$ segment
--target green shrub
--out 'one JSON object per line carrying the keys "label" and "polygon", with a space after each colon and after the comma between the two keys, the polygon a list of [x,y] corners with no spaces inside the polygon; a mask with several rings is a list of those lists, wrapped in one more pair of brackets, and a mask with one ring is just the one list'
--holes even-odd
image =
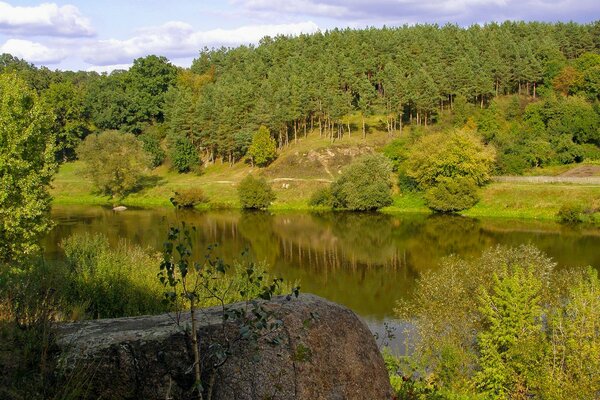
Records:
{"label": "green shrub", "polygon": [[165,161],[166,155],[160,144],[160,139],[154,134],[146,133],[139,136],[139,140],[143,143],[143,148],[150,157],[150,163],[152,168],[155,168],[159,166]]}
{"label": "green shrub", "polygon": [[65,258],[71,272],[71,286],[64,295],[70,304],[84,304],[87,315],[93,318],[106,318],[160,313],[167,311],[162,301],[162,287],[155,277],[160,263],[159,254],[154,254],[137,246],[121,241],[112,249],[106,236],[100,235],[81,234],[72,236],[64,240],[61,244],[65,252]]}
{"label": "green shrub", "polygon": [[392,204],[390,174],[391,176],[391,163],[387,158],[381,155],[369,155],[361,158],[343,170],[342,174],[331,186],[334,207],[358,211],[375,210]]}
{"label": "green shrub", "polygon": [[309,206],[318,207],[318,206],[329,207],[333,207],[333,198],[331,188],[327,187],[316,190],[311,196],[309,200]]}
{"label": "green shrub", "polygon": [[486,250],[480,258],[467,260],[454,256],[446,258],[438,268],[423,272],[417,282],[413,297],[409,300],[401,300],[396,311],[399,317],[412,322],[411,335],[416,338],[415,350],[406,363],[400,365],[400,374],[416,381],[423,377],[440,392],[452,393],[454,398],[595,398],[600,382],[600,339],[597,331],[600,315],[597,311],[600,305],[598,272],[591,267],[556,271],[554,262],[532,246],[521,246],[517,248],[498,248]]}
{"label": "green shrub", "polygon": [[589,223],[594,222],[594,218],[593,214],[594,210],[586,208],[579,204],[567,203],[568,204],[563,204],[557,213],[557,217],[560,223],[566,224],[570,224]]}
{"label": "green shrub", "polygon": [[169,199],[173,205],[177,208],[192,208],[200,204],[207,203],[208,199],[200,188],[191,188],[180,190],[175,192],[173,197]]}
{"label": "green shrub", "polygon": [[247,175],[240,183],[238,187],[238,194],[242,208],[249,209],[267,209],[276,197],[271,187],[264,178],[256,178],[251,175]]}
{"label": "green shrub", "polygon": [[406,162],[407,175],[414,179],[418,184],[420,189],[425,190],[435,185],[440,179],[461,177],[470,178],[478,187],[486,184],[491,178],[491,174],[495,161],[495,151],[493,147],[484,145],[479,137],[473,133],[468,131],[459,130],[453,132],[437,133],[424,136],[412,147]]}
{"label": "green shrub", "polygon": [[199,164],[200,160],[196,149],[190,139],[184,135],[173,135],[169,137],[169,153],[173,167],[178,172],[183,173],[188,172],[194,167]]}
{"label": "green shrub", "polygon": [[461,211],[469,208],[475,205],[479,199],[477,192],[478,188],[471,179],[462,177],[454,178],[439,178],[437,183],[426,191],[424,196],[427,206],[434,211],[439,212],[448,213]]}
{"label": "green shrub", "polygon": [[253,163],[260,167],[263,167],[269,164],[276,159],[277,155],[276,142],[271,136],[267,127],[261,126],[252,138],[252,142],[248,149],[248,154],[251,158]]}
{"label": "green shrub", "polygon": [[93,181],[95,187],[104,194],[117,198],[122,198],[137,187],[150,163],[149,155],[143,150],[142,144],[133,134],[114,131],[107,131],[102,133],[89,135],[77,148],[77,156],[85,165],[84,173]]}

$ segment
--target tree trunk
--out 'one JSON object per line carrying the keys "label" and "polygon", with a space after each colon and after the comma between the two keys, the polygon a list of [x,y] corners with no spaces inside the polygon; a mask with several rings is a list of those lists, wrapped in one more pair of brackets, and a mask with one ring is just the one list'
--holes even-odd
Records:
{"label": "tree trunk", "polygon": [[194,358],[194,365],[195,383],[198,389],[198,399],[201,400],[203,399],[202,392],[199,388],[201,387],[201,379],[200,358],[197,333],[197,328],[195,312],[195,299],[192,297],[190,300],[191,329],[191,335]]}
{"label": "tree trunk", "polygon": [[533,97],[535,100],[536,96],[536,87],[537,85],[535,81],[533,84]]}
{"label": "tree trunk", "polygon": [[366,133],[365,120],[364,115],[365,114],[361,113],[362,119],[362,126],[363,138],[366,139]]}
{"label": "tree trunk", "polygon": [[297,143],[297,121],[294,121],[294,143]]}

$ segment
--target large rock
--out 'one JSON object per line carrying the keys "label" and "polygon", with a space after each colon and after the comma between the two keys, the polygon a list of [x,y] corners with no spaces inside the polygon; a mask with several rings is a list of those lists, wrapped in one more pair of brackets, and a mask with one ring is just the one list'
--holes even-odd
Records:
{"label": "large rock", "polygon": [[[258,341],[258,349],[247,346],[238,346],[214,376],[213,399],[261,400],[268,399],[304,399],[308,400],[333,399],[391,399],[391,391],[384,363],[368,327],[349,309],[313,295],[303,294],[298,299],[279,297],[266,304],[283,323],[280,333],[281,342],[277,345],[266,339]],[[193,358],[189,336],[175,324],[173,314],[101,320],[60,325],[56,340],[60,349],[59,365],[64,374],[85,382],[86,392],[89,398],[124,399],[192,399],[193,373]],[[201,354],[207,354],[209,344],[236,336],[237,326],[223,328],[218,307],[202,310],[199,331]],[[189,316],[181,320],[182,326],[189,325]]]}

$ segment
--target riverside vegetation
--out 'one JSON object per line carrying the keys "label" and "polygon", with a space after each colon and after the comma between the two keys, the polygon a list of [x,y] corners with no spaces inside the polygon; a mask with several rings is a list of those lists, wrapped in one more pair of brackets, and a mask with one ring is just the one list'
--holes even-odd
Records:
{"label": "riverside vegetation", "polygon": [[[74,168],[64,163],[53,193],[59,202],[124,202],[141,205],[166,204],[181,185],[192,182],[202,185],[211,207],[242,206],[225,182],[236,184],[253,169],[270,180],[293,179],[299,189],[272,202],[275,208],[308,208],[311,194],[323,188],[322,180],[336,180],[338,171],[348,166],[356,157],[348,157],[332,171],[325,161],[311,167],[289,154],[331,149],[333,154],[346,145],[383,152],[393,162],[399,178],[394,177],[391,210],[433,210],[439,212],[461,212],[474,207],[471,215],[496,215],[553,218],[569,201],[554,190],[552,207],[533,207],[518,201],[493,202],[498,189],[506,189],[515,196],[545,198],[548,187],[486,186],[491,175],[521,174],[537,169],[584,162],[595,163],[600,157],[598,90],[598,23],[583,24],[508,23],[469,27],[422,25],[411,27],[358,30],[338,30],[295,37],[266,38],[257,46],[203,50],[189,69],[173,67],[165,57],[152,56],[136,59],[131,69],[105,75],[83,72],[60,72],[34,67],[9,55],[3,55],[0,70],[19,76],[40,95],[43,105],[54,118],[52,127],[56,132],[56,161],[69,162],[78,157],[77,147],[107,130],[134,133],[148,156],[135,158],[153,170],[144,178],[126,156],[115,162],[98,163],[97,155],[83,152],[79,158],[88,165],[103,165],[103,172],[90,167],[88,177],[73,181],[67,174]],[[441,165],[433,180],[421,181],[414,167],[419,148],[427,150],[434,142],[451,147],[436,154],[437,162],[453,153],[449,166]],[[484,168],[486,179],[480,180],[478,171],[469,170],[470,162],[452,148],[452,140],[435,140],[469,136],[477,154],[486,155],[479,168]],[[584,209],[581,220],[593,221],[598,209],[597,188],[565,187],[564,191],[575,192],[576,206]],[[132,167],[130,175],[116,174],[123,187],[102,185],[98,177]],[[196,180],[179,174],[201,174],[205,178]],[[372,203],[369,210],[390,203]],[[86,186],[86,178],[96,183],[93,187]],[[65,192],[75,186],[79,193]]]}
{"label": "riverside vegetation", "polygon": [[[7,55],[0,56],[0,240],[1,348],[1,398],[77,398],[85,388],[81,377],[73,376],[68,386],[54,387],[52,379],[52,325],[54,321],[162,312],[171,309],[160,301],[163,288],[155,278],[160,260],[153,252],[124,243],[112,249],[101,236],[74,237],[63,243],[67,263],[48,263],[41,258],[40,239],[51,228],[49,187],[57,165],[62,164],[54,193],[59,201],[73,195],[64,190],[72,184],[91,201],[117,202],[154,189],[163,203],[192,180],[222,177],[230,187],[207,185],[202,189],[212,205],[219,206],[237,194],[232,184],[244,179],[250,170],[272,180],[291,177],[274,174],[293,171],[301,185],[287,194],[291,198],[310,187],[316,206],[366,210],[388,207],[421,209],[477,215],[488,214],[555,217],[556,212],[564,222],[593,221],[599,210],[598,186],[490,184],[492,174],[521,174],[534,169],[585,162],[595,166],[600,158],[599,24],[506,23],[462,28],[452,25],[333,31],[295,37],[264,38],[259,46],[204,50],[189,69],[176,68],[165,57],[152,56],[136,59],[130,70],[103,75],[89,72],[52,72]],[[419,335],[415,354],[401,360],[387,359],[400,398],[598,398],[600,347],[598,277],[594,270],[559,273],[542,253],[528,247],[490,250],[477,260],[448,259],[438,273],[424,273],[416,291],[417,302],[398,304],[398,315],[413,321]],[[264,208],[274,200],[263,180],[252,177],[253,193],[251,207]],[[246,263],[228,275],[227,286],[248,283]],[[69,182],[83,164],[96,196],[79,176]],[[341,163],[322,162],[326,152],[344,156]],[[552,204],[540,212],[531,202],[541,200]],[[129,149],[118,156],[103,154],[110,148]],[[316,164],[304,164],[302,154],[315,156]],[[307,204],[309,193],[291,205]],[[517,198],[515,202],[502,204],[502,196]],[[518,210],[499,210],[519,202]],[[170,179],[179,187],[163,188]]]}

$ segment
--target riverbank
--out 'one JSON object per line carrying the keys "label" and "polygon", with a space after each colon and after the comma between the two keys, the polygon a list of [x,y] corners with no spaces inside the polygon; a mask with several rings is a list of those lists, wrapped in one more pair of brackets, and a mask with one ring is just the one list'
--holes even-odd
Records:
{"label": "riverbank", "polygon": [[[470,217],[493,217],[546,220],[555,220],[557,211],[565,204],[580,204],[588,208],[600,210],[600,185],[563,183],[529,182],[493,182],[480,191],[481,200],[476,206],[461,214]],[[203,175],[173,173],[164,167],[156,169],[139,189],[118,203],[126,206],[147,208],[171,206],[170,199],[176,191],[192,187],[200,187],[210,201],[200,209],[240,208],[235,185],[252,170],[247,166],[222,164],[209,167]],[[54,199],[53,203],[59,205],[102,205],[109,206],[117,203],[106,196],[94,194],[92,185],[81,173],[81,164],[75,162],[62,165],[54,180],[51,192]],[[314,191],[329,184],[323,179],[270,178],[277,198],[270,209],[275,210],[314,210],[307,202]],[[395,190],[393,204],[381,211],[388,213],[408,212],[413,213],[430,213],[421,195],[414,193],[401,193]],[[600,212],[595,212],[596,225],[600,226]]]}

